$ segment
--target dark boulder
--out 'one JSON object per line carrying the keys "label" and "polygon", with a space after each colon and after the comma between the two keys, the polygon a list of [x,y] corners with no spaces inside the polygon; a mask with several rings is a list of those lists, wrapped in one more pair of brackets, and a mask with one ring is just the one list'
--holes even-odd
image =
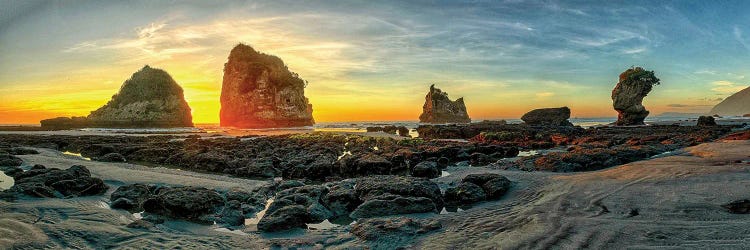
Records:
{"label": "dark boulder", "polygon": [[415,165],[412,171],[411,175],[415,177],[421,177],[430,179],[440,177],[441,175],[441,170],[438,168],[437,163],[430,161],[424,161]]}
{"label": "dark boulder", "polygon": [[23,160],[10,154],[0,154],[0,166],[19,166],[23,164]]}
{"label": "dark boulder", "polygon": [[697,126],[717,126],[717,124],[713,116],[700,116],[697,121]]}
{"label": "dark boulder", "polygon": [[123,209],[135,212],[142,211],[142,206],[143,202],[151,196],[150,187],[146,185],[142,184],[133,184],[119,187],[112,193],[110,199],[113,203],[109,206],[116,209]]}
{"label": "dark boulder", "polygon": [[428,198],[434,202],[437,208],[442,207],[443,203],[441,191],[437,184],[429,180],[421,178],[400,176],[391,176],[380,175],[376,176],[364,177],[358,179],[355,189],[356,194],[361,200],[365,201],[384,194],[391,194],[409,197],[423,197]]}
{"label": "dark boulder", "polygon": [[224,199],[220,194],[213,190],[199,187],[184,187],[170,188],[164,187],[154,192],[154,196],[143,202],[143,207],[146,212],[162,215],[174,218],[184,219],[202,222],[212,222],[214,218],[210,218],[224,203]]}
{"label": "dark boulder", "polygon": [[450,205],[466,205],[482,201],[486,199],[486,194],[482,187],[479,186],[470,182],[462,182],[457,186],[446,189],[444,198],[446,203]]}
{"label": "dark boulder", "polygon": [[743,200],[739,200],[733,201],[727,204],[721,205],[726,209],[731,213],[738,214],[746,214],[750,213],[750,200],[744,199]]}
{"label": "dark boulder", "polygon": [[17,173],[14,177],[15,185],[9,189],[13,192],[24,194],[37,197],[57,197],[61,198],[68,197],[97,195],[105,192],[108,188],[101,179],[92,177],[88,169],[84,166],[76,165],[64,170],[56,169],[50,169],[40,166],[25,172]]}
{"label": "dark boulder", "polygon": [[551,108],[535,109],[524,114],[521,118],[526,124],[534,126],[573,126],[573,124],[568,121],[571,113],[569,107],[562,107],[558,108]]}
{"label": "dark boulder", "polygon": [[126,160],[124,156],[118,153],[108,153],[101,157],[95,158],[96,160],[106,162],[126,162]]}
{"label": "dark boulder", "polygon": [[434,212],[438,209],[435,204],[431,199],[424,197],[416,197],[387,194],[372,197],[366,200],[351,213],[350,217],[355,218],[367,218],[392,215],[418,213]]}
{"label": "dark boulder", "polygon": [[279,191],[271,204],[266,211],[266,214],[260,220],[258,224],[258,229],[262,231],[279,231],[294,228],[306,228],[306,223],[316,223],[332,217],[333,213],[320,203],[321,198],[327,194],[328,189],[321,185],[308,185],[297,187]]}
{"label": "dark boulder", "polygon": [[362,202],[357,196],[354,190],[354,186],[355,182],[352,180],[344,180],[334,184],[329,188],[328,193],[321,197],[322,204],[332,212],[334,217],[339,216],[348,215],[358,207]]}
{"label": "dark boulder", "polygon": [[463,182],[473,183],[474,184],[481,187],[485,192],[487,199],[496,199],[500,197],[505,194],[510,187],[511,181],[502,175],[490,173],[486,173],[484,174],[471,174],[466,176],[462,181]]}
{"label": "dark boulder", "polygon": [[306,223],[310,223],[309,214],[304,206],[298,205],[288,205],[290,206],[285,206],[264,216],[259,222],[257,226],[260,231],[269,232],[283,231],[295,228],[307,228]]}

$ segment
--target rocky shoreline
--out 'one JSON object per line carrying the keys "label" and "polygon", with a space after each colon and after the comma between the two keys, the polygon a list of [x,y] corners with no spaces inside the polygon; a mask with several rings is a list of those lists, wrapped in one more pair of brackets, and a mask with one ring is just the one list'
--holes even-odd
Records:
{"label": "rocky shoreline", "polygon": [[[259,232],[273,233],[307,229],[302,242],[296,241],[271,240],[282,247],[316,242],[310,228],[333,221],[363,244],[375,247],[408,245],[416,237],[424,237],[446,229],[442,221],[432,219],[505,198],[507,192],[530,185],[529,180],[513,177],[523,173],[545,176],[549,173],[599,170],[642,160],[722,138],[743,139],[747,133],[740,125],[605,127],[587,128],[564,126],[531,126],[523,124],[480,123],[467,125],[432,125],[425,134],[433,138],[392,138],[321,132],[267,136],[213,137],[203,135],[126,136],[83,136],[14,134],[0,135],[0,151],[2,170],[17,181],[13,187],[2,192],[2,198],[11,202],[29,202],[27,197],[70,198],[81,196],[104,196],[112,209],[141,214],[125,226],[137,230],[158,231],[176,221],[216,225],[234,230],[246,231],[250,220]],[[134,164],[187,170],[216,175],[255,179],[265,184],[247,188],[213,188],[189,183],[171,184],[144,182],[112,184],[112,180],[96,178],[98,169],[90,170],[83,166],[75,166],[64,169],[25,165],[23,158],[34,157],[39,151],[68,152],[90,159],[98,164]],[[411,214],[428,214],[427,218],[397,217]],[[313,243],[332,246],[337,244],[327,237],[328,243]],[[322,230],[332,233],[341,237],[340,230]],[[438,139],[456,137],[467,140]],[[503,174],[485,172],[500,170]],[[451,172],[464,174],[453,177]]]}

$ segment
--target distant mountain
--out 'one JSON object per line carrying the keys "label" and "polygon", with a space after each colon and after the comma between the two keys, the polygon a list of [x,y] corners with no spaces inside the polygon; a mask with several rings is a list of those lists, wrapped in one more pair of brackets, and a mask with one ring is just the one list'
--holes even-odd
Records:
{"label": "distant mountain", "polygon": [[712,108],[712,109],[709,113],[710,115],[717,114],[723,116],[740,116],[746,114],[750,114],[750,86],[728,97],[718,104]]}
{"label": "distant mountain", "polygon": [[692,113],[672,112],[665,112],[655,116],[658,117],[665,117],[684,118],[695,118],[703,115],[705,114],[699,113]]}

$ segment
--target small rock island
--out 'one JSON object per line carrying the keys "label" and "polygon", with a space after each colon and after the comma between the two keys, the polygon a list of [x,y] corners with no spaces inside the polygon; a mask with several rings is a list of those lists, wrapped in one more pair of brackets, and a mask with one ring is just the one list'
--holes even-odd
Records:
{"label": "small rock island", "polygon": [[193,127],[191,109],[185,100],[183,90],[167,72],[161,69],[157,69],[146,65],[124,82],[117,94],[113,95],[111,100],[107,104],[92,112],[86,117],[63,117],[41,120],[42,128],[57,129],[92,127],[121,128],[144,127]]}
{"label": "small rock island", "polygon": [[221,127],[252,128],[294,127],[313,125],[312,106],[304,94],[306,82],[295,73],[290,71],[281,59],[275,56],[264,54],[245,44],[239,44],[233,48],[225,65],[221,96],[220,123]]}
{"label": "small rock island", "polygon": [[437,88],[432,84],[425,98],[425,102],[423,106],[423,112],[419,118],[421,123],[470,123],[471,119],[469,117],[462,97],[452,102],[448,97],[448,93],[444,92]]}
{"label": "small rock island", "polygon": [[643,98],[651,91],[653,86],[660,84],[660,80],[655,76],[653,71],[648,71],[640,67],[633,67],[620,74],[619,81],[613,90],[611,97],[613,101],[613,107],[618,113],[618,119],[615,124],[619,126],[644,125],[644,121],[649,113],[642,104]]}

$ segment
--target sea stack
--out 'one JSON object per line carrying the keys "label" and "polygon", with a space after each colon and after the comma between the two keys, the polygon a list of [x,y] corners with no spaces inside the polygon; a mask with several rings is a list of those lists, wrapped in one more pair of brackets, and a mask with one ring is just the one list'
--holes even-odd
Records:
{"label": "sea stack", "polygon": [[146,65],[124,82],[120,89],[107,104],[92,112],[86,117],[60,117],[41,121],[42,127],[57,129],[89,127],[125,128],[136,127],[193,127],[191,109],[185,100],[183,90],[166,71]]}
{"label": "sea stack", "polygon": [[107,104],[92,112],[87,118],[93,123],[97,124],[117,126],[158,127],[193,127],[191,110],[184,98],[183,90],[166,71],[146,66],[132,75],[130,79],[126,80],[120,89]]}
{"label": "sea stack", "polygon": [[571,110],[567,107],[561,107],[559,108],[549,108],[535,109],[524,114],[521,118],[527,125],[536,126],[573,126],[573,124],[567,120],[570,118]]}
{"label": "sea stack", "polygon": [[425,102],[423,106],[423,112],[419,118],[421,123],[470,123],[471,119],[469,117],[462,97],[455,101],[451,101],[446,93],[437,88],[432,84],[425,98]]}
{"label": "sea stack", "polygon": [[750,87],[749,87],[731,95],[712,108],[708,114],[717,114],[721,116],[743,116],[750,113]]}
{"label": "sea stack", "polygon": [[280,58],[258,52],[248,45],[240,44],[233,48],[225,65],[221,96],[220,125],[224,127],[249,128],[293,127],[313,125],[312,106],[304,94],[306,83],[295,73],[290,71]]}
{"label": "sea stack", "polygon": [[644,121],[649,113],[642,104],[643,99],[652,89],[653,85],[660,85],[660,80],[655,76],[653,71],[648,71],[640,67],[633,67],[620,74],[618,82],[612,92],[613,107],[618,113],[618,119],[615,125],[621,126],[644,125]]}

